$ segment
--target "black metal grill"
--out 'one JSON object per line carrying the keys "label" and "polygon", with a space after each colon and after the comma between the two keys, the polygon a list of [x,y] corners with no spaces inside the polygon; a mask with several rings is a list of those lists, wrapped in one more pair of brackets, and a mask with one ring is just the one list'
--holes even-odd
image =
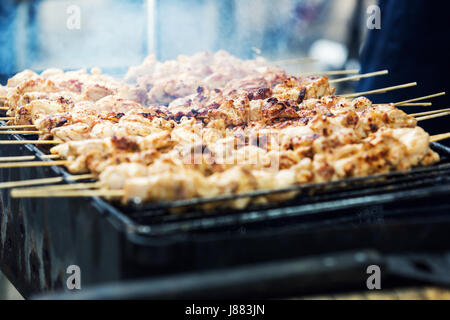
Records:
{"label": "black metal grill", "polygon": [[[436,143],[431,146],[441,157],[441,162],[433,166],[369,177],[355,178],[322,184],[299,186],[273,191],[259,191],[240,195],[164,203],[141,206],[137,205],[124,206],[107,202],[99,198],[12,199],[7,190],[1,191],[1,225],[0,258],[2,269],[24,295],[60,288],[64,283],[65,268],[72,263],[82,267],[86,285],[112,281],[150,277],[186,272],[245,266],[270,261],[279,261],[332,252],[359,250],[369,248],[385,253],[408,252],[432,253],[449,250],[448,231],[450,227],[450,149]],[[244,197],[254,198],[264,195],[297,191],[297,196],[286,202],[238,210],[222,208],[207,213],[199,208],[206,203],[228,201]],[[31,179],[68,174],[62,167],[40,167],[42,168],[1,169],[2,181]],[[7,145],[0,148],[0,156],[31,154],[42,155],[40,149],[30,145]],[[19,135],[0,137],[4,139],[23,139]],[[30,270],[40,270],[33,278],[29,279]],[[180,209],[183,213],[169,213]],[[325,285],[319,281],[315,287]]]}

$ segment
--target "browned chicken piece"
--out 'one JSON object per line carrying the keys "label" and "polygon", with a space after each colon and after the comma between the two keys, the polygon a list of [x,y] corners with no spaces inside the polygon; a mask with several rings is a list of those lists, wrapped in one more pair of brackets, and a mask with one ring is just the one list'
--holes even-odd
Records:
{"label": "browned chicken piece", "polygon": [[70,163],[67,167],[71,173],[86,172],[88,168],[86,161],[90,158],[95,157],[105,158],[114,148],[110,139],[89,139],[91,140],[79,141],[73,141],[58,145],[54,147],[50,150],[52,154],[56,154],[70,161]]}
{"label": "browned chicken piece", "polygon": [[[15,123],[31,123],[35,124],[37,128],[44,132],[46,137],[51,134],[53,129],[74,124],[83,123],[86,127],[84,138],[91,137],[90,132],[93,126],[99,121],[106,122],[113,120],[112,122],[117,122],[124,114],[142,107],[135,102],[123,99],[116,96],[108,96],[96,102],[86,101],[78,102],[69,106],[62,103],[45,100],[37,100],[17,110]],[[63,128],[62,130],[67,132],[71,129]],[[78,125],[73,127],[78,129],[82,127]],[[93,135],[95,139],[99,135]],[[59,130],[54,132],[61,132]]]}
{"label": "browned chicken piece", "polygon": [[[125,193],[124,200],[125,202],[132,199],[151,201],[170,201],[186,199],[198,197],[206,197],[216,195],[220,192],[215,185],[210,182],[207,178],[198,171],[186,168],[180,160],[168,155],[159,157],[147,170],[147,175],[138,175],[130,179],[123,178],[127,175],[126,170],[120,170],[112,169],[104,172],[100,177],[101,183],[106,186],[116,184],[124,183],[124,189]],[[125,169],[127,165],[122,165]],[[117,177],[121,174],[121,178]]]}
{"label": "browned chicken piece", "polygon": [[125,194],[123,198],[124,203],[134,200],[140,202],[144,200],[149,202],[156,201],[172,201],[188,199],[200,197],[210,197],[216,195],[216,189],[210,186],[207,180],[199,172],[187,169],[180,172],[162,172],[158,174],[145,177],[132,178],[127,179],[123,188]]}
{"label": "browned chicken piece", "polygon": [[[108,165],[114,164],[118,161],[123,161],[127,162],[134,161],[141,161],[147,163],[151,162],[158,154],[153,151],[168,151],[175,143],[168,132],[159,132],[143,137],[134,136],[124,137],[115,136],[101,139],[87,139],[79,141],[72,141],[61,144],[54,147],[50,150],[52,154],[57,154],[64,158],[72,162],[68,167],[71,172],[85,172],[88,168],[92,171],[97,172],[103,171],[96,167],[100,164],[104,167]],[[113,159],[110,163],[106,163],[108,159]],[[96,159],[96,162],[91,162]]]}
{"label": "browned chicken piece", "polygon": [[124,163],[117,165],[113,165],[106,167],[104,171],[100,174],[99,179],[103,186],[109,189],[123,189],[126,183],[130,178],[145,177],[148,175],[148,167],[143,164],[134,162],[132,163]]}
{"label": "browned chicken piece", "polygon": [[[216,187],[210,189],[215,192],[217,188],[220,195],[236,194],[250,192],[257,189],[257,180],[248,169],[239,166],[235,166],[225,171],[217,173],[208,177],[208,181]],[[249,204],[250,200],[249,198],[240,198],[231,202],[231,207],[238,209],[243,209]]]}
{"label": "browned chicken piece", "polygon": [[334,95],[335,89],[330,88],[328,81],[328,77],[304,77],[306,78],[289,77],[286,81],[274,87],[273,92],[273,97],[278,99],[285,100],[291,100],[299,104],[305,100],[314,98],[319,99],[325,96],[329,96]]}
{"label": "browned chicken piece", "polygon": [[18,73],[8,80],[6,87],[11,88],[13,88],[24,82],[32,79],[33,78],[37,78],[38,76],[38,74],[28,69]]}
{"label": "browned chicken piece", "polygon": [[[428,165],[430,161],[435,162],[439,162],[439,155],[435,152],[430,149],[430,139],[429,134],[419,127],[412,128],[390,129],[382,129],[379,134],[386,135],[392,134],[392,136],[406,146],[406,150],[407,154],[406,161],[408,163],[407,170],[418,165]],[[402,158],[402,164],[404,165],[405,160]]]}
{"label": "browned chicken piece", "polygon": [[30,103],[16,109],[15,116],[14,124],[23,125],[28,124],[32,124],[37,121],[44,116],[51,114],[56,114],[65,112],[65,106],[56,102],[42,99],[40,100],[34,100]]}
{"label": "browned chicken piece", "polygon": [[[171,125],[164,119],[155,117],[153,118],[140,114],[129,113],[125,114],[121,113],[122,114],[114,114],[104,120],[97,121],[92,128],[91,135],[92,138],[103,138],[115,136],[121,137],[132,136],[145,136],[159,132],[170,132]],[[115,120],[111,118],[119,118]]]}
{"label": "browned chicken piece", "polygon": [[8,90],[7,98],[5,102],[5,106],[9,107],[12,113],[16,108],[20,108],[22,106],[19,102],[24,94],[33,92],[50,93],[56,93],[61,90],[51,81],[38,77],[23,82],[16,86]]}
{"label": "browned chicken piece", "polygon": [[107,75],[103,75],[99,69],[92,70],[91,73],[87,73],[85,69],[76,71],[66,72],[54,70],[49,74],[44,71],[41,76],[50,81],[54,82],[58,88],[64,89],[81,94],[86,100],[93,101],[97,101],[106,96],[116,94],[123,84],[121,82]]}
{"label": "browned chicken piece", "polygon": [[52,129],[50,133],[56,140],[60,140],[65,142],[72,141],[76,141],[85,140],[90,138],[90,126],[84,123],[73,123],[75,124],[60,127]]}
{"label": "browned chicken piece", "polygon": [[[11,105],[7,104],[7,106],[11,109],[7,111],[9,116],[15,116],[15,108],[18,106],[23,106],[29,104],[31,101],[43,99],[51,101],[57,102],[64,105],[68,105],[72,104],[77,101],[82,101],[83,97],[75,93],[67,91],[50,92],[40,91],[32,91],[21,94],[18,98],[17,101],[12,103]],[[8,87],[0,87],[0,99],[2,99],[4,103],[8,100]]]}
{"label": "browned chicken piece", "polygon": [[353,176],[363,176],[384,173],[397,170],[402,171],[411,169],[413,167],[420,165],[423,160],[427,163],[439,161],[439,156],[429,149],[429,135],[422,129],[417,127],[415,128],[389,129],[383,128],[376,133],[371,135],[365,140],[359,143],[338,145],[329,151],[315,154],[313,163],[317,181],[321,182],[345,178]]}
{"label": "browned chicken piece", "polygon": [[[195,115],[197,111],[204,108],[209,109],[214,108],[215,105],[219,106],[220,102],[225,98],[222,91],[218,89],[207,89],[203,87],[198,87],[196,93],[189,95],[185,97],[176,99],[169,104],[168,108],[172,114],[179,118],[186,115],[190,114]],[[191,111],[194,110],[194,112]]]}

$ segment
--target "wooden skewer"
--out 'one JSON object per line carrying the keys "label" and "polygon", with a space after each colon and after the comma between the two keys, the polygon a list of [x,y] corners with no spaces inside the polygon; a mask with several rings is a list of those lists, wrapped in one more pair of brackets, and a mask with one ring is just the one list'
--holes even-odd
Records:
{"label": "wooden skewer", "polygon": [[380,103],[374,104],[374,106],[378,106],[393,105],[397,107],[431,107],[433,104],[430,102],[409,103],[402,104],[401,106],[397,106],[397,105],[390,102],[385,102],[387,103]]}
{"label": "wooden skewer", "polygon": [[448,139],[450,138],[450,133],[444,133],[446,134],[441,134],[433,136],[430,137],[430,142],[436,142]]}
{"label": "wooden skewer", "polygon": [[11,190],[11,196],[14,198],[42,198],[65,197],[92,197],[96,196],[103,197],[121,197],[125,195],[124,190],[110,190],[106,189],[90,190],[71,190],[67,191],[55,192],[47,193],[49,192],[41,193],[22,193],[21,189]]}
{"label": "wooden skewer", "polygon": [[63,177],[55,177],[53,178],[49,178],[37,179],[21,181],[16,181],[0,183],[0,189],[12,188],[16,187],[27,186],[37,185],[54,183],[58,183],[63,181]]}
{"label": "wooden skewer", "polygon": [[302,73],[301,76],[324,75],[329,76],[342,75],[353,74],[357,74],[361,71],[358,69],[353,69],[351,70],[340,70],[330,71],[314,72]]}
{"label": "wooden skewer", "polygon": [[40,135],[44,133],[41,131],[0,131],[0,134],[15,134],[32,135]]}
{"label": "wooden skewer", "polygon": [[[22,188],[19,190],[23,193],[38,193],[54,191],[58,192],[61,191],[77,190],[86,189],[93,189],[93,188],[97,189],[101,187],[101,183],[99,182],[91,182],[89,183],[65,184],[66,185],[53,185],[40,187],[28,188]],[[17,189],[13,189],[12,191],[16,190]]]}
{"label": "wooden skewer", "polygon": [[0,168],[14,168],[31,167],[35,167],[54,166],[67,165],[71,163],[71,161],[65,160],[57,160],[55,161],[34,161],[14,162],[0,163]]}
{"label": "wooden skewer", "polygon": [[400,105],[395,105],[398,107],[416,106],[432,106],[432,103],[428,103],[430,102],[426,103],[406,103],[399,106]]}
{"label": "wooden skewer", "polygon": [[62,157],[59,155],[42,155],[41,158],[44,159],[58,159]]}
{"label": "wooden skewer", "polygon": [[[27,180],[17,181],[8,182],[0,183],[0,189],[10,188],[14,188],[18,187],[49,184],[59,183],[65,180],[64,179],[63,177],[54,177],[52,178],[47,178]],[[86,180],[95,178],[95,176],[91,174],[86,174],[82,175],[76,175],[68,176],[66,179],[70,181],[75,181]]]}
{"label": "wooden skewer", "polygon": [[[35,160],[37,157],[33,155],[29,155],[31,156],[18,156],[4,157],[0,157],[0,162],[1,162],[10,161],[8,162],[17,161],[28,161]],[[43,159],[58,159],[61,157],[58,155],[44,155],[40,157]]]}
{"label": "wooden skewer", "polygon": [[425,116],[439,113],[445,112],[449,112],[450,110],[450,108],[446,109],[444,109],[431,111],[419,113],[410,114],[410,116],[417,117],[421,116]]}
{"label": "wooden skewer", "polygon": [[9,107],[0,107],[0,110],[5,110],[5,111],[9,110]]}
{"label": "wooden skewer", "polygon": [[365,78],[373,77],[377,76],[384,75],[388,74],[390,72],[387,70],[383,70],[381,71],[375,72],[359,75],[344,78],[332,80],[329,81],[330,84],[340,83],[348,81],[354,81],[359,80]]}
{"label": "wooden skewer", "polygon": [[12,125],[10,126],[0,126],[0,130],[19,129],[24,129],[31,128],[35,128],[35,125]]}
{"label": "wooden skewer", "polygon": [[366,95],[376,94],[381,93],[385,93],[391,91],[407,88],[415,86],[417,86],[417,83],[415,82],[411,83],[406,84],[390,87],[369,91],[357,93],[352,94],[342,95],[342,97],[349,98],[354,98]]}
{"label": "wooden skewer", "polygon": [[1,140],[0,143],[0,145],[14,145],[19,144],[17,145],[24,144],[33,144],[40,145],[38,144],[45,145],[53,145],[60,144],[64,143],[62,141],[48,140]]}
{"label": "wooden skewer", "polygon": [[417,101],[422,101],[422,100],[434,98],[445,95],[447,93],[445,92],[435,94],[426,96],[408,100],[400,102],[394,103],[393,104],[398,107],[409,106],[432,106],[432,103],[414,103]]}
{"label": "wooden skewer", "polygon": [[96,176],[92,174],[81,174],[79,175],[74,175],[68,176],[65,178],[69,181],[76,181],[83,180],[92,179],[96,178]]}
{"label": "wooden skewer", "polygon": [[379,104],[374,104],[374,106],[391,105],[398,107],[415,106],[432,106],[432,103],[410,103],[404,104],[400,106],[396,105],[392,103],[383,103]]}
{"label": "wooden skewer", "polygon": [[10,161],[8,162],[17,161],[30,161],[35,159],[37,157],[30,155],[32,156],[18,156],[4,157],[0,157],[0,162],[1,162]]}
{"label": "wooden skewer", "polygon": [[8,121],[15,120],[15,117],[0,117],[0,121]]}
{"label": "wooden skewer", "polygon": [[439,93],[427,96],[417,98],[404,101],[395,103],[396,106],[400,106],[406,104],[414,102],[421,101],[428,99],[434,98],[445,95],[446,93],[447,92],[443,92]]}
{"label": "wooden skewer", "polygon": [[432,115],[416,118],[418,122],[419,121],[423,121],[432,119],[437,118],[444,117],[450,115],[450,112],[442,112],[444,113],[440,113]]}

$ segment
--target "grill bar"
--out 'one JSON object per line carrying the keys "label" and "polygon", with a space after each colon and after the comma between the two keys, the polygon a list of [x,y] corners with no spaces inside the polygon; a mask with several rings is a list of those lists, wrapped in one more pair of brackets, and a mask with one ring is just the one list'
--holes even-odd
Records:
{"label": "grill bar", "polygon": [[409,191],[403,191],[379,195],[365,196],[348,199],[343,199],[325,202],[265,210],[254,211],[250,211],[240,214],[203,217],[195,219],[193,218],[185,220],[169,222],[164,219],[158,224],[151,223],[149,227],[143,226],[139,226],[135,231],[140,234],[144,234],[150,236],[161,236],[171,234],[176,234],[206,230],[213,228],[221,228],[252,223],[264,222],[284,218],[291,218],[301,216],[323,214],[334,211],[356,208],[363,206],[373,206],[395,201],[398,202],[410,199],[422,199],[434,196],[450,195],[450,190],[448,186],[424,188]]}
{"label": "grill bar", "polygon": [[[286,193],[295,191],[299,192],[299,196],[304,196],[307,203],[324,200],[331,197],[348,197],[373,194],[385,192],[404,190],[431,184],[441,181],[442,182],[450,182],[450,164],[446,164],[431,169],[392,175],[385,175],[360,179],[353,181],[346,181],[332,182],[329,184],[322,184],[294,187],[281,190],[256,192],[230,196],[219,197],[208,199],[197,199],[186,201],[179,201],[171,204],[169,203],[151,206],[144,206],[132,211],[131,216],[155,216],[158,214],[166,214],[162,209],[193,206],[197,205],[249,197],[257,197],[266,195]],[[304,200],[297,198],[296,203],[303,202]],[[315,196],[315,194],[321,194],[325,194],[321,196]],[[282,206],[285,204],[278,204]],[[291,203],[292,201],[286,202]]]}

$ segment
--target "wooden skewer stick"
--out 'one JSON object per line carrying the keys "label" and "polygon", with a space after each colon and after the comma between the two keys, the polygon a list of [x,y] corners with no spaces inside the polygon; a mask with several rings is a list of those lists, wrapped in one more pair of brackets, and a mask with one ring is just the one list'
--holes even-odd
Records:
{"label": "wooden skewer stick", "polygon": [[430,142],[437,142],[448,139],[450,138],[450,133],[444,133],[446,134],[441,134],[433,136],[430,137]]}
{"label": "wooden skewer stick", "polygon": [[0,130],[4,130],[17,129],[23,129],[32,128],[36,128],[35,125],[12,125],[10,126],[0,126]]}
{"label": "wooden skewer stick", "polygon": [[0,121],[8,121],[15,120],[15,117],[0,117]]}
{"label": "wooden skewer stick", "polygon": [[426,103],[410,103],[404,104],[400,106],[398,106],[392,103],[388,103],[374,104],[374,106],[392,105],[393,105],[397,107],[415,106],[432,106],[432,103],[428,103],[430,102]]}
{"label": "wooden skewer stick", "polygon": [[0,168],[14,168],[31,167],[35,167],[54,166],[67,165],[71,163],[71,161],[65,160],[57,160],[55,161],[34,161],[14,162],[0,163]]}
{"label": "wooden skewer stick", "polygon": [[26,144],[33,144],[40,145],[38,144],[45,145],[53,145],[60,144],[64,143],[62,141],[48,140],[1,140],[0,143],[0,145],[14,145],[19,144],[17,145]]}
{"label": "wooden skewer stick", "polygon": [[0,107],[0,110],[5,110],[5,111],[9,110],[9,107]]}
{"label": "wooden skewer stick", "polygon": [[59,155],[41,155],[43,156],[39,156],[43,159],[58,159],[62,157]]}
{"label": "wooden skewer stick", "polygon": [[437,118],[444,117],[450,115],[450,112],[442,112],[444,113],[440,113],[432,115],[416,118],[418,122],[419,121],[423,121],[432,119]]}
{"label": "wooden skewer stick", "polygon": [[0,189],[13,188],[15,187],[28,186],[54,183],[58,183],[63,181],[63,177],[56,177],[52,178],[49,178],[37,179],[21,181],[16,181],[0,183]]}
{"label": "wooden skewer stick", "polygon": [[[432,106],[432,103],[428,103],[430,102],[426,103],[406,103],[401,105],[400,107],[415,106]],[[397,104],[396,106],[398,106]]]}
{"label": "wooden skewer stick", "polygon": [[11,196],[14,198],[42,198],[65,197],[93,197],[97,196],[102,197],[121,197],[125,195],[124,190],[110,190],[106,189],[90,190],[71,190],[67,191],[55,192],[47,193],[49,192],[41,193],[22,193],[21,189],[11,190]]}
{"label": "wooden skewer stick", "polygon": [[44,133],[41,131],[0,131],[0,134],[15,134],[32,135],[39,135]]}
{"label": "wooden skewer stick", "polygon": [[[31,161],[36,159],[37,157],[33,155],[29,155],[31,156],[18,156],[4,157],[0,157],[0,162],[4,162],[6,161],[10,162],[15,161]],[[43,159],[58,159],[61,157],[58,155],[44,155],[40,157]]]}
{"label": "wooden skewer stick", "polygon": [[409,83],[407,84],[390,87],[384,88],[379,89],[365,92],[356,93],[352,94],[342,95],[342,97],[349,98],[354,98],[366,95],[377,94],[381,93],[385,93],[391,91],[407,88],[415,86],[417,86],[417,82],[412,82],[414,83]]}
{"label": "wooden skewer stick", "polygon": [[[89,183],[65,184],[66,185],[53,185],[40,187],[28,188],[22,188],[19,190],[23,193],[40,193],[54,191],[58,192],[61,191],[77,190],[88,189],[98,189],[102,186],[100,182],[91,182]],[[12,191],[13,191],[17,189],[13,189]]]}
{"label": "wooden skewer stick", "polygon": [[92,179],[96,178],[96,176],[92,174],[81,174],[79,175],[74,175],[68,176],[65,178],[69,181],[76,181],[83,180]]}
{"label": "wooden skewer stick", "polygon": [[439,93],[427,96],[417,98],[404,101],[395,103],[396,106],[401,106],[405,104],[414,102],[421,101],[428,99],[434,98],[445,95],[446,93],[447,92],[443,92]]}
{"label": "wooden skewer stick", "polygon": [[[53,177],[51,178],[47,178],[27,180],[17,181],[8,182],[0,183],[0,189],[11,188],[21,187],[26,186],[41,185],[59,183],[65,180],[64,179],[63,177]],[[70,181],[74,181],[87,180],[95,178],[95,176],[91,174],[86,174],[82,175],[76,175],[68,176],[66,179]]]}
{"label": "wooden skewer stick", "polygon": [[444,112],[449,112],[450,110],[450,108],[446,109],[444,109],[431,111],[419,113],[410,114],[410,116],[417,117],[430,115]]}
{"label": "wooden skewer stick", "polygon": [[4,157],[0,157],[0,162],[1,162],[10,161],[8,162],[17,161],[30,161],[36,159],[36,157],[32,155],[30,156],[18,156]]}
{"label": "wooden skewer stick", "polygon": [[328,82],[331,84],[340,83],[350,81],[356,81],[365,78],[373,77],[377,76],[384,75],[388,74],[390,72],[388,70],[384,70],[382,71],[374,72],[365,74],[348,77],[339,79],[331,80]]}
{"label": "wooden skewer stick", "polygon": [[338,70],[330,71],[314,72],[302,73],[301,76],[309,76],[318,75],[316,76],[322,75],[329,76],[342,75],[353,74],[357,74],[361,71],[358,69],[354,69],[350,70]]}

